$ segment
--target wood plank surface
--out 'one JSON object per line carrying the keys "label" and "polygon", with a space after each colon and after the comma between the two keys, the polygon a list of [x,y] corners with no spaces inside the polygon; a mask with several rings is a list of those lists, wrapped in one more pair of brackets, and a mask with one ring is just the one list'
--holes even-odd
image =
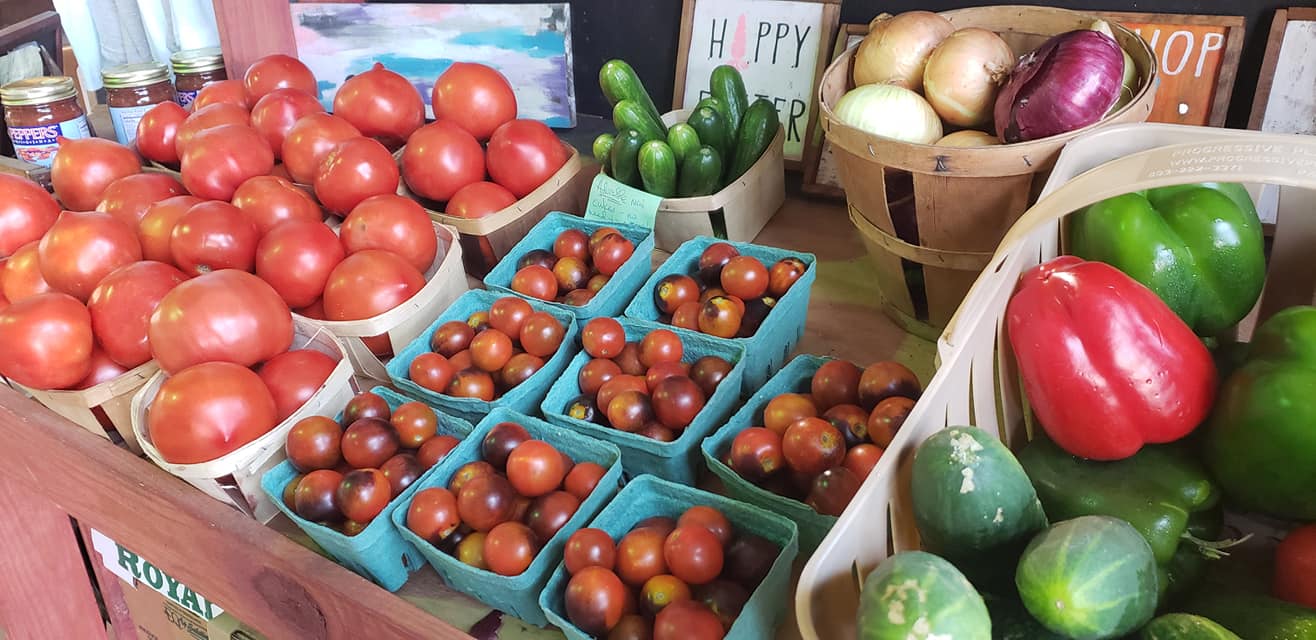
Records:
{"label": "wood plank surface", "polygon": [[288,0],[212,0],[222,48],[229,78],[241,79],[250,64],[262,56],[279,53],[296,57],[297,51],[292,28],[291,14]]}

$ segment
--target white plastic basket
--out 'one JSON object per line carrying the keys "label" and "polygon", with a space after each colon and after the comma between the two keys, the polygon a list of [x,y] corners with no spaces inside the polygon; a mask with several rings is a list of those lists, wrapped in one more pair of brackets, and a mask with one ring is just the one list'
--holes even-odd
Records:
{"label": "white plastic basket", "polygon": [[910,502],[909,469],[916,447],[937,431],[952,425],[975,425],[1014,446],[1026,439],[1016,366],[1002,327],[1007,304],[1021,272],[1061,254],[1060,220],[1071,212],[1101,200],[1137,190],[1195,182],[1242,182],[1254,193],[1260,184],[1279,185],[1278,221],[1265,290],[1253,321],[1295,304],[1311,304],[1316,286],[1316,263],[1309,258],[1316,235],[1316,137],[1155,124],[1112,126],[1073,140],[1061,154],[1039,200],[1012,227],[938,342],[940,367],[896,437],[851,504],[805,566],[798,583],[795,606],[801,635],[805,640],[852,638],[856,635],[855,622],[860,585],[864,576],[892,553],[919,548]]}
{"label": "white plastic basket", "polygon": [[317,323],[303,318],[294,318],[294,338],[291,349],[313,349],[334,357],[339,362],[322,385],[302,407],[259,438],[215,460],[193,464],[176,464],[165,461],[152,443],[147,428],[147,411],[168,374],[160,370],[133,396],[131,404],[132,432],[146,455],[152,462],[167,472],[180,478],[212,497],[228,504],[263,523],[273,518],[278,512],[260,487],[260,477],[285,459],[284,446],[288,431],[302,418],[314,415],[335,416],[350,400],[355,393],[352,368],[342,342]]}
{"label": "white plastic basket", "polygon": [[116,431],[124,441],[124,445],[135,454],[143,454],[132,428],[131,403],[134,395],[159,369],[155,361],[151,360],[105,382],[83,390],[38,390],[14,383],[17,388],[48,408],[92,433],[110,439],[109,428]]}

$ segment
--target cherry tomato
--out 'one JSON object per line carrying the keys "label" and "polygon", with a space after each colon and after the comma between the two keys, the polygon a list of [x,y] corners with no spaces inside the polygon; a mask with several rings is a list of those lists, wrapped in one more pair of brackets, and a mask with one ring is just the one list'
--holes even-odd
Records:
{"label": "cherry tomato", "polygon": [[588,566],[575,573],[568,582],[564,596],[564,602],[568,620],[583,631],[596,636],[602,636],[615,627],[622,618],[629,595],[625,585],[612,571],[599,566]]}
{"label": "cherry tomato", "polygon": [[654,415],[661,424],[671,429],[680,430],[690,425],[705,405],[705,397],[701,389],[690,378],[683,376],[669,377],[659,383],[654,390],[652,400]]}
{"label": "cherry tomato", "polygon": [[486,401],[492,401],[496,394],[494,381],[490,374],[481,370],[470,368],[465,368],[458,371],[449,386],[446,394],[456,397],[476,398]]}
{"label": "cherry tomato", "polygon": [[679,362],[684,355],[683,348],[680,338],[674,332],[664,329],[656,329],[649,332],[642,340],[640,346],[640,361],[644,366],[649,367],[665,362]]}
{"label": "cherry tomato", "polygon": [[414,454],[406,453],[400,453],[391,458],[382,465],[380,470],[388,480],[391,493],[391,499],[397,497],[415,482],[424,471]]}
{"label": "cherry tomato", "polygon": [[285,135],[280,154],[284,167],[293,181],[305,185],[312,184],[318,169],[323,160],[338,144],[361,136],[361,132],[343,118],[327,113],[313,113],[302,118],[295,122]]}
{"label": "cherry tomato", "polygon": [[249,103],[254,104],[267,94],[279,88],[292,88],[299,89],[313,96],[318,96],[318,88],[314,75],[302,62],[293,57],[281,54],[271,54],[258,59],[249,66],[243,77],[243,84],[246,90]]}
{"label": "cherry tomato", "polygon": [[326,316],[331,320],[359,320],[373,317],[393,309],[412,297],[424,287],[425,280],[421,272],[397,254],[385,250],[369,249],[350,254],[331,271],[323,293]]}
{"label": "cherry tomato", "polygon": [[725,577],[736,582],[752,593],[767,575],[781,550],[777,545],[761,537],[751,534],[741,534],[728,548],[725,555]]}
{"label": "cherry tomato", "polygon": [[378,139],[392,150],[406,143],[410,146],[413,141],[412,136],[424,125],[425,111],[423,101],[413,85],[405,77],[387,69],[377,61],[370,69],[350,77],[342,83],[335,95],[333,103],[333,112],[357,127],[363,135]]}
{"label": "cherry tomato", "polygon": [[672,574],[687,583],[694,585],[704,584],[713,580],[722,572],[724,558],[722,543],[717,535],[702,525],[684,526],[678,524],[677,528],[666,537],[663,547],[664,559]]}
{"label": "cherry tomato", "polygon": [[352,521],[360,523],[368,523],[381,513],[392,497],[391,487],[386,476],[378,468],[352,470],[345,474],[337,490],[338,504],[345,517]]}
{"label": "cherry tomato", "polygon": [[269,173],[273,166],[274,159],[272,151],[263,137],[250,126],[233,124],[213,127],[196,134],[186,146],[181,155],[181,171],[183,183],[192,194],[202,198],[228,201],[232,198],[238,186],[250,178]]}
{"label": "cherry tomato", "polygon": [[349,401],[342,414],[342,426],[347,427],[359,419],[368,418],[373,418],[385,421],[389,421],[391,417],[391,410],[387,402],[380,396],[372,392],[366,391],[357,394]]}
{"label": "cherry tomato", "polygon": [[500,371],[511,358],[513,351],[512,341],[507,335],[495,329],[488,329],[478,333],[472,341],[470,346],[473,363],[482,370],[490,373]]}
{"label": "cherry tomato", "polygon": [[141,219],[151,205],[161,200],[186,193],[182,184],[169,175],[158,173],[138,173],[122,177],[109,184],[104,191],[95,210],[109,214],[135,231]]}
{"label": "cherry tomato", "polygon": [[625,331],[619,322],[611,318],[601,317],[592,319],[585,324],[581,334],[581,340],[584,350],[592,357],[598,359],[613,358],[620,354],[626,343]]}
{"label": "cherry tomato", "polygon": [[308,192],[281,177],[262,175],[250,178],[237,187],[233,195],[232,202],[256,227],[260,234],[264,235],[281,223],[290,220],[297,220],[320,223],[323,219],[323,212]]}
{"label": "cherry tomato", "polygon": [[731,363],[717,356],[704,356],[695,361],[690,367],[690,376],[701,389],[707,397],[711,397],[719,385],[729,374],[732,368]]}
{"label": "cherry tomato", "polygon": [[640,360],[641,348],[639,340],[626,343],[622,351],[614,360],[620,367],[623,374],[634,376],[645,376],[647,373],[647,368]]}
{"label": "cherry tomato", "polygon": [[[669,378],[676,377],[680,377],[689,378],[689,373],[690,365],[683,362],[667,362],[659,362],[649,368],[645,376],[648,393],[653,394],[660,383]],[[700,397],[703,397],[702,390],[700,390]]]}
{"label": "cherry tomato", "polygon": [[882,361],[869,366],[861,376],[859,384],[859,404],[871,412],[883,399],[893,396],[899,396],[917,400],[920,394],[920,386],[916,375],[904,365],[894,361]]}
{"label": "cherry tomato", "polygon": [[664,538],[676,529],[677,523],[676,519],[664,516],[653,516],[640,521],[634,526],[632,531],[636,531],[642,529],[649,529],[658,533]]}
{"label": "cherry tomato", "polygon": [[561,453],[549,443],[539,440],[527,440],[516,447],[507,458],[506,466],[508,479],[512,486],[522,495],[532,498],[546,494],[560,486],[567,472],[566,465]]}
{"label": "cherry tomato", "polygon": [[489,323],[491,327],[509,336],[519,336],[526,319],[533,311],[529,303],[522,299],[513,297],[504,297],[495,301],[491,306],[489,312]]}
{"label": "cherry tomato", "polygon": [[838,404],[827,410],[822,417],[832,424],[844,437],[848,446],[854,446],[867,441],[868,437],[868,424],[869,414],[860,407],[853,404]]}
{"label": "cherry tomato", "polygon": [[732,526],[725,516],[715,508],[704,505],[696,505],[687,509],[677,521],[677,527],[692,526],[701,526],[713,533],[723,547],[729,544],[733,537],[733,530]]}
{"label": "cherry tomato", "polygon": [[559,294],[569,293],[579,290],[584,289],[590,276],[590,270],[585,261],[572,257],[563,257],[556,262],[552,270],[554,276],[557,283],[557,290]]}
{"label": "cherry tomato", "polygon": [[636,528],[622,538],[617,547],[617,572],[622,581],[634,587],[640,587],[648,580],[657,575],[669,573],[664,554],[664,544],[667,534],[653,528]]}
{"label": "cherry tomato", "polygon": [[724,242],[716,242],[707,246],[701,254],[697,263],[697,267],[700,279],[709,285],[720,285],[721,271],[731,259],[740,255],[739,251],[732,245]]}
{"label": "cherry tomato", "polygon": [[861,484],[869,476],[884,452],[883,448],[870,443],[864,443],[852,447],[848,450],[843,461],[843,466],[856,476]]}
{"label": "cherry tomato", "polygon": [[724,629],[728,632],[742,611],[750,596],[750,592],[740,585],[729,580],[719,579],[705,585],[701,585],[695,589],[694,599],[703,604],[718,617]]}
{"label": "cherry tomato", "polygon": [[141,248],[134,232],[130,227],[106,213],[65,211],[61,214],[38,243],[38,264],[42,277],[54,290],[69,294],[81,301],[85,302],[102,279],[118,268],[142,260]]}
{"label": "cherry tomato", "polygon": [[553,270],[537,265],[531,265],[518,270],[513,276],[510,289],[523,295],[541,300],[550,301],[554,300],[558,295],[559,285]]}
{"label": "cherry tomato", "polygon": [[503,522],[491,529],[485,539],[483,554],[486,563],[491,571],[500,575],[511,576],[520,575],[530,566],[538,549],[535,535],[528,526],[519,522]]}
{"label": "cherry tomato", "polygon": [[676,440],[677,436],[677,432],[655,421],[651,421],[645,425],[642,429],[636,432],[637,435],[655,440],[661,442],[671,442]]}
{"label": "cherry tomato", "polygon": [[582,261],[586,261],[590,258],[588,248],[589,238],[584,232],[578,229],[565,229],[555,238],[552,249],[554,255],[558,258],[572,257]]}
{"label": "cherry tomato", "polygon": [[102,279],[90,296],[88,303],[93,332],[108,358],[126,368],[135,367],[151,359],[147,335],[150,316],[163,297],[171,290],[187,278],[184,274],[170,265],[157,262],[141,261],[121,267]]}
{"label": "cherry tomato", "polygon": [[438,77],[432,90],[432,102],[436,119],[452,121],[480,140],[487,140],[499,126],[514,119],[517,113],[517,102],[510,84],[503,75],[491,67],[477,63],[455,62]]}
{"label": "cherry tomato", "polygon": [[[174,263],[185,273],[191,276],[227,269],[251,272],[254,268],[260,235],[254,224],[235,207],[227,202],[213,200],[196,204],[179,218],[171,234],[170,245]],[[315,300],[313,296],[307,298],[306,303]]]}
{"label": "cherry tomato", "polygon": [[86,378],[92,367],[93,335],[90,314],[80,302],[68,295],[52,292],[33,295],[11,304],[0,312],[0,374],[26,386],[38,389],[58,389],[72,386]]}
{"label": "cherry tomato", "polygon": [[475,478],[490,475],[496,474],[495,468],[488,461],[476,460],[465,464],[458,468],[450,479],[448,488],[456,494],[460,494],[465,485]]}
{"label": "cherry tomato", "polygon": [[505,187],[517,197],[522,198],[544,183],[567,162],[569,155],[564,145],[551,130],[541,122],[534,120],[519,119],[505,122],[494,130],[489,139],[486,161],[489,174],[494,181]]}
{"label": "cherry tomato", "polygon": [[852,363],[840,360],[833,360],[822,365],[814,374],[811,381],[812,396],[821,410],[826,410],[842,404],[859,405],[859,385],[862,371]]}
{"label": "cherry tomato", "polygon": [[775,397],[768,402],[763,411],[763,426],[779,434],[783,434],[790,425],[801,419],[818,416],[818,410],[811,397],[807,394],[785,393]]}
{"label": "cherry tomato", "polygon": [[616,553],[616,547],[612,539],[605,531],[595,528],[582,528],[573,533],[567,540],[563,553],[565,566],[570,575],[574,575],[587,567],[597,566],[611,571],[615,567]]}
{"label": "cherry tomato", "polygon": [[677,601],[688,600],[692,598],[690,587],[685,582],[670,574],[663,574],[652,577],[643,584],[640,593],[640,600],[642,608],[650,615],[656,614],[669,605]]}
{"label": "cherry tomato", "polygon": [[438,327],[432,335],[430,341],[430,347],[432,351],[449,358],[458,353],[468,348],[475,335],[475,330],[465,322],[455,320],[446,322]]}
{"label": "cherry tomato", "polygon": [[210,82],[203,86],[191,103],[190,110],[194,113],[214,104],[225,103],[240,107],[244,110],[249,109],[253,101],[249,101],[241,79],[227,79]]}
{"label": "cherry tomato", "polygon": [[22,246],[38,241],[55,222],[61,211],[60,205],[51,195],[31,181],[9,174],[0,174],[0,259],[11,256]]}
{"label": "cherry tomato", "polygon": [[565,337],[565,329],[560,321],[547,312],[538,311],[527,316],[519,337],[522,348],[528,353],[543,358],[549,358],[555,353],[561,345]]}
{"label": "cherry tomato", "polygon": [[458,493],[458,506],[462,521],[478,531],[488,532],[499,524],[510,520],[513,515],[514,503],[517,497],[515,490],[507,478],[494,472],[472,478],[464,483]]}
{"label": "cherry tomato", "polygon": [[719,640],[724,637],[724,629],[718,616],[702,603],[691,600],[680,600],[661,610],[655,618],[653,640]]}
{"label": "cherry tomato", "polygon": [[173,230],[179,218],[193,206],[204,201],[191,195],[183,195],[165,199],[151,205],[145,212],[136,229],[144,260],[173,264],[173,257],[170,245]]}
{"label": "cherry tomato", "polygon": [[650,397],[646,392],[631,390],[620,392],[608,402],[606,412],[609,424],[620,431],[637,432],[654,419],[654,411]]}
{"label": "cherry tomato", "polygon": [[421,446],[416,455],[417,461],[423,469],[427,470],[448,454],[460,441],[453,436],[447,435],[439,435],[428,440]]}
{"label": "cherry tomato", "polygon": [[405,448],[415,449],[437,434],[438,418],[433,409],[421,402],[411,401],[403,404],[393,411],[390,422],[397,433],[401,446]]}
{"label": "cherry tomato", "polygon": [[437,544],[449,536],[458,528],[460,521],[456,496],[448,490],[440,487],[433,487],[421,490],[415,493],[407,510],[406,525],[413,533],[432,544]]}
{"label": "cherry tomato", "polygon": [[861,481],[857,475],[845,467],[841,466],[825,470],[815,478],[805,503],[821,514],[839,517],[849,504],[860,487]]}
{"label": "cherry tomato", "polygon": [[478,311],[467,317],[466,323],[478,334],[481,331],[491,328],[489,321],[489,313],[486,311]]}
{"label": "cherry tomato", "polygon": [[325,155],[314,175],[314,188],[316,196],[327,210],[343,216],[369,196],[396,193],[400,177],[398,166],[387,148],[372,138],[356,137],[341,142]]}
{"label": "cherry tomato", "polygon": [[[654,302],[661,314],[674,314],[683,306],[698,302],[700,291],[698,283],[689,276],[681,274],[671,274],[663,278],[654,289]],[[675,317],[672,323],[676,324]]]}
{"label": "cherry tomato", "polygon": [[573,466],[563,480],[563,488],[582,502],[587,499],[606,473],[606,469],[597,463],[589,462],[582,462]]}
{"label": "cherry tomato", "polygon": [[462,188],[482,181],[485,177],[485,155],[480,143],[470,134],[455,123],[445,120],[439,120],[419,128],[406,142],[406,147],[402,155],[402,176],[410,190],[417,195],[430,200],[441,202],[451,199]]}
{"label": "cherry tomato", "polygon": [[4,269],[0,271],[0,282],[2,282],[4,297],[11,303],[42,293],[49,293],[54,291],[41,275],[39,264],[39,241],[34,241],[19,248],[4,264]]}
{"label": "cherry tomato", "polygon": [[456,556],[458,560],[470,566],[485,570],[489,569],[484,557],[484,551],[483,546],[488,534],[482,532],[472,532],[459,542],[456,549]]}
{"label": "cherry tomato", "polygon": [[587,282],[586,289],[597,294],[610,281],[610,277],[602,274],[594,274]]}
{"label": "cherry tomato", "polygon": [[740,331],[741,325],[744,315],[743,303],[739,303],[737,299],[726,296],[716,296],[703,303],[697,322],[700,332],[724,338],[736,337]]}
{"label": "cherry tomato", "polygon": [[344,259],[345,253],[333,231],[320,221],[290,220],[279,225],[264,235],[256,246],[255,273],[269,284],[291,308],[300,309],[320,300],[331,273]]}
{"label": "cherry tomato", "polygon": [[875,444],[881,447],[888,447],[913,409],[915,401],[905,397],[897,396],[892,396],[884,399],[875,406],[869,417],[867,425],[867,436]]}
{"label": "cherry tomato", "polygon": [[499,470],[506,469],[509,455],[521,444],[532,439],[528,431],[520,424],[513,422],[502,422],[493,426],[481,443],[481,457]]}
{"label": "cherry tomato", "polygon": [[766,293],[768,286],[768,273],[762,262],[750,256],[736,256],[727,261],[721,270],[720,283],[723,289],[730,295],[746,300],[762,297]]}
{"label": "cherry tomato", "polygon": [[205,274],[181,283],[164,296],[151,317],[148,335],[152,356],[164,370],[171,373],[200,362],[226,361],[248,366],[267,360],[289,349],[293,335],[291,314],[286,305],[272,288],[254,275],[234,270],[223,270]]}
{"label": "cherry tomato", "polygon": [[251,126],[263,136],[269,145],[276,159],[281,158],[281,149],[288,132],[296,122],[306,115],[324,112],[324,108],[314,95],[295,88],[279,88],[268,93],[255,102],[250,114]]}
{"label": "cherry tomato", "polygon": [[768,278],[769,282],[767,294],[775,298],[780,298],[802,277],[807,269],[807,265],[800,259],[795,257],[789,257],[781,260],[774,264],[770,270]]}
{"label": "cherry tomato", "polygon": [[267,361],[260,367],[259,374],[275,401],[278,420],[282,421],[304,405],[324,383],[338,364],[337,360],[321,352],[310,349],[299,349],[280,354]]}
{"label": "cherry tomato", "polygon": [[338,497],[338,488],[341,483],[343,475],[335,470],[322,469],[308,472],[298,483],[294,493],[294,511],[301,517],[309,521],[332,524],[342,520],[343,516],[339,508]]}
{"label": "cherry tomato", "polygon": [[607,634],[607,640],[652,640],[652,630],[650,622],[644,617],[638,614],[629,613],[624,615],[617,625]]}
{"label": "cherry tomato", "polygon": [[202,132],[212,128],[224,125],[230,125],[249,126],[249,113],[246,107],[228,103],[220,103],[198,108],[194,108],[193,112],[180,126],[175,136],[175,150],[181,159],[193,139]]}
{"label": "cherry tomato", "polygon": [[457,190],[447,202],[444,212],[448,215],[460,218],[475,219],[504,210],[516,203],[517,197],[500,184],[484,181],[470,183]]}
{"label": "cherry tomato", "polygon": [[737,474],[752,482],[762,482],[782,468],[785,463],[782,447],[782,439],[779,433],[763,427],[751,427],[742,431],[733,439],[730,450],[729,465]]}
{"label": "cherry tomato", "polygon": [[544,495],[534,498],[530,504],[525,520],[527,524],[534,533],[538,540],[548,541],[574,516],[580,505],[581,500],[569,492],[563,491],[554,491]]}
{"label": "cherry tomato", "polygon": [[343,430],[341,426],[332,419],[324,416],[309,416],[296,422],[288,433],[285,445],[285,452],[294,469],[303,473],[319,469],[331,469],[337,467],[342,460],[341,445]]}
{"label": "cherry tomato", "polygon": [[782,452],[787,464],[792,470],[805,474],[817,474],[842,463],[845,453],[845,443],[844,438],[837,429],[825,420],[810,417],[799,420],[791,424],[782,436]]}
{"label": "cherry tomato", "polygon": [[145,158],[169,166],[177,166],[179,159],[176,144],[176,137],[179,129],[188,116],[188,111],[173,101],[166,101],[157,104],[146,112],[138,122],[134,144],[139,153]]}
{"label": "cherry tomato", "polygon": [[106,188],[119,178],[141,172],[141,160],[131,149],[111,141],[94,137],[76,139],[63,139],[50,169],[50,179],[56,197],[67,209],[75,211],[91,211],[99,203]]}
{"label": "cherry tomato", "polygon": [[612,277],[634,253],[634,245],[630,240],[619,234],[613,234],[603,237],[591,255],[594,265],[601,275]]}
{"label": "cherry tomato", "polygon": [[647,395],[647,383],[644,378],[637,376],[631,376],[622,374],[603,383],[595,397],[596,405],[605,414],[613,399],[624,392],[633,391],[643,395]]}
{"label": "cherry tomato", "polygon": [[501,371],[499,376],[502,384],[505,388],[513,388],[523,383],[544,367],[545,362],[543,358],[522,352],[516,354],[511,357]]}
{"label": "cherry tomato", "polygon": [[265,434],[278,423],[273,397],[258,376],[246,367],[226,362],[205,362],[182,370],[164,381],[147,411],[147,430],[154,446],[165,461],[177,464],[191,464],[209,461],[227,454]]}
{"label": "cherry tomato", "polygon": [[341,446],[345,462],[355,468],[377,468],[399,452],[400,444],[398,434],[388,421],[378,418],[359,418],[348,426],[343,434]]}
{"label": "cherry tomato", "polygon": [[596,395],[605,383],[621,374],[620,367],[611,360],[596,358],[585,363],[578,374],[578,384],[582,392],[591,397]]}

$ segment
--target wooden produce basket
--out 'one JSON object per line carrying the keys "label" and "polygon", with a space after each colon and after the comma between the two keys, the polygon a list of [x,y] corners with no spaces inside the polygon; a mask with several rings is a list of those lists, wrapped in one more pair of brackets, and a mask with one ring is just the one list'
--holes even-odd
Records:
{"label": "wooden produce basket", "polygon": [[[851,65],[858,46],[850,48],[828,67],[819,86],[820,121],[828,140],[834,145],[851,220],[863,237],[874,265],[884,312],[905,329],[928,339],[937,338],[1008,228],[1033,202],[1060,150],[1072,139],[1101,126],[1145,121],[1151,111],[1159,81],[1155,56],[1140,36],[1112,21],[1115,37],[1137,66],[1140,85],[1131,103],[1096,124],[1061,135],[1008,145],[962,148],[907,143],[863,132],[838,120],[832,108],[850,87]],[[956,28],[977,27],[997,32],[1019,56],[1032,50],[1054,35],[1088,27],[1100,18],[1076,11],[1032,6],[990,6],[941,12]],[[908,190],[888,186],[891,170],[912,174],[912,213],[908,201],[897,204],[894,200]]]}
{"label": "wooden produce basket", "polygon": [[132,429],[131,406],[134,395],[159,371],[158,365],[152,360],[130,370],[113,379],[83,390],[38,390],[14,383],[16,387],[53,411],[93,433],[109,439],[111,429],[117,432],[128,449],[139,456],[144,452]]}
{"label": "wooden produce basket", "polygon": [[[1068,214],[1102,200],[1138,190],[1199,182],[1242,182],[1254,195],[1262,184],[1279,185],[1278,223],[1264,291],[1253,319],[1264,319],[1287,306],[1312,304],[1316,286],[1316,270],[1311,269],[1310,249],[1316,242],[1316,178],[1307,159],[1316,158],[1316,140],[1312,137],[1161,124],[1111,126],[1079,137],[1062,151],[1038,202],[1013,225],[975,283],[938,343],[942,364],[874,470],[801,573],[795,603],[801,635],[806,640],[854,637],[860,586],[865,576],[890,554],[920,548],[910,493],[912,459],[918,446],[939,430],[956,425],[973,425],[1001,439],[1015,450],[1027,441],[1024,398],[1010,344],[1004,333],[1006,308],[1021,273],[1062,253],[1062,219]],[[1254,517],[1231,515],[1239,528],[1258,529],[1273,526]],[[1254,323],[1245,318],[1239,332],[1247,334]],[[1265,536],[1258,536],[1248,544],[1267,544]]]}

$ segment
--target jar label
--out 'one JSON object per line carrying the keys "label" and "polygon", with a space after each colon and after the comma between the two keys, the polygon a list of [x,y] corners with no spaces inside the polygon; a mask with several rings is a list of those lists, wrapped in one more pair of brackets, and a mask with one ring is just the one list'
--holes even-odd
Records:
{"label": "jar label", "polygon": [[122,107],[110,107],[109,110],[116,138],[122,145],[131,145],[135,140],[137,133],[137,126],[142,117],[156,105],[146,105],[142,106]]}
{"label": "jar label", "polygon": [[176,102],[185,109],[190,107],[196,98],[200,90],[177,90],[176,95]]}
{"label": "jar label", "polygon": [[16,157],[24,161],[46,167],[50,167],[59,145],[58,138],[76,139],[90,137],[90,130],[85,116],[80,115],[73,119],[59,123],[29,127],[12,126],[8,127],[8,132],[14,147]]}

